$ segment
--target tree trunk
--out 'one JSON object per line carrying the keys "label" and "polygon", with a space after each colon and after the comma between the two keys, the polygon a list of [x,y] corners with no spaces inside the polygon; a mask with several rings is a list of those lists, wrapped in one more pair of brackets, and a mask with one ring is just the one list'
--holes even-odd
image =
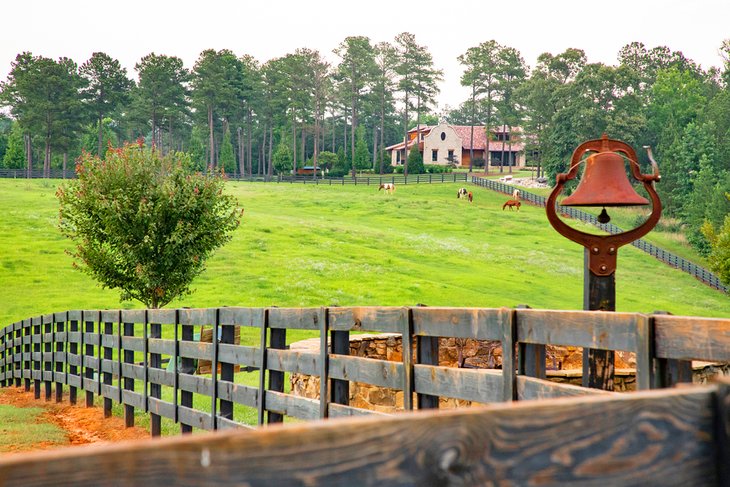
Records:
{"label": "tree trunk", "polygon": [[208,104],[207,108],[208,110],[209,137],[209,168],[216,169],[214,157],[215,151],[214,137],[213,116],[213,108],[211,104]]}
{"label": "tree trunk", "polygon": [[44,156],[43,177],[46,178],[50,178],[50,164],[51,150],[50,135],[47,135],[45,142]]}
{"label": "tree trunk", "polygon": [[238,157],[239,177],[245,177],[245,164],[242,137],[242,128],[237,126],[237,133],[238,153]]}
{"label": "tree trunk", "polygon": [[375,127],[373,130],[373,158],[371,167],[374,171],[376,167],[377,158],[378,144],[377,130]]}
{"label": "tree trunk", "polygon": [[406,91],[404,99],[404,139],[404,158],[403,162],[404,166],[403,174],[407,177],[408,173],[408,94]]}
{"label": "tree trunk", "polygon": [[103,114],[99,113],[98,124],[98,149],[97,156],[102,159],[103,141]]}
{"label": "tree trunk", "polygon": [[67,166],[68,158],[68,153],[66,152],[64,152],[63,157],[63,168],[62,166],[63,176],[62,174],[63,179],[66,179]]}
{"label": "tree trunk", "polygon": [[24,137],[27,166],[27,178],[32,178],[32,145],[31,138],[30,134],[26,133]]}
{"label": "tree trunk", "polygon": [[501,148],[500,165],[500,173],[503,173],[504,160],[505,148],[506,126],[503,123],[502,130],[502,144]]}
{"label": "tree trunk", "polygon": [[[509,171],[510,175],[513,171],[512,170],[513,161],[512,160],[512,137],[510,133],[510,137],[508,145],[508,163]],[[511,131],[511,127],[509,125],[507,129]]]}
{"label": "tree trunk", "polygon": [[319,149],[319,139],[321,127],[320,126],[320,121],[319,114],[315,113],[314,141],[313,156],[313,168],[314,166],[313,175],[313,179],[317,178],[318,155]]}
{"label": "tree trunk", "polygon": [[292,122],[292,128],[293,132],[292,136],[293,156],[293,161],[292,159],[293,164],[292,175],[295,176],[297,169],[297,152],[296,129],[296,121],[293,115]]}
{"label": "tree trunk", "polygon": [[[246,132],[247,138],[247,148],[249,175],[253,175],[252,156],[252,120],[251,109],[247,109],[247,128]],[[260,162],[257,171],[257,175],[261,173],[261,165]]]}
{"label": "tree trunk", "polygon": [[273,127],[269,125],[269,138],[268,159],[268,163],[269,178],[270,180],[273,175],[273,163],[272,159],[273,149]]}
{"label": "tree trunk", "polygon": [[474,151],[473,147],[474,145],[474,136],[475,114],[475,81],[472,81],[472,110],[471,125],[470,148],[470,155],[469,172],[471,173],[473,169]]}

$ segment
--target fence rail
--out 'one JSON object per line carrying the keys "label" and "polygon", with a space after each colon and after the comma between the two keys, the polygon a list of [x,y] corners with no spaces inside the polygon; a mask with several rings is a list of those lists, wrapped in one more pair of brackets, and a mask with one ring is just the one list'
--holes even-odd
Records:
{"label": "fence rail", "polygon": [[[237,173],[225,174],[229,180],[255,182],[295,183],[302,184],[329,185],[378,185],[384,183],[392,183],[404,185],[409,184],[428,184],[441,183],[468,182],[468,173],[453,173],[423,174],[418,174],[406,176],[398,174],[350,177],[314,177],[310,175],[284,175],[280,174],[269,177],[262,175],[243,176]],[[0,169],[0,178],[19,179],[31,178],[36,179],[48,177],[43,170],[34,170],[28,173],[27,169]],[[58,169],[50,169],[50,179],[71,179],[76,178],[75,170],[72,168],[65,171]]]}
{"label": "fence rail", "polygon": [[[726,293],[730,292],[730,288],[724,285],[715,274],[683,258],[656,246],[642,239],[636,239],[631,245],[651,255],[664,263],[688,273],[705,284]],[[472,183],[489,189],[511,195],[514,189],[519,189],[521,199],[539,207],[545,207],[547,198],[501,182],[472,176]],[[557,209],[560,213],[593,225],[610,234],[616,234],[625,231],[612,223],[604,224],[600,223],[595,216],[575,208],[558,205]]]}
{"label": "fence rail", "polygon": [[[352,308],[228,308],[160,310],[91,310],[54,313],[19,321],[0,330],[0,386],[33,386],[36,397],[51,399],[55,385],[55,400],[61,402],[65,386],[73,403],[82,390],[89,406],[97,395],[103,398],[105,413],[110,415],[113,403],[123,404],[126,424],[132,426],[136,409],[151,414],[151,433],[159,436],[161,417],[180,423],[182,432],[246,427],[234,413],[234,404],[252,408],[259,424],[282,422],[286,416],[307,420],[340,416],[371,415],[377,412],[349,406],[349,388],[352,381],[402,391],[404,410],[438,408],[439,396],[483,403],[582,395],[611,395],[615,394],[545,381],[545,346],[549,344],[636,352],[638,388],[643,390],[668,386],[691,377],[690,360],[730,362],[730,320],[626,313],[513,309],[402,307],[358,307]],[[438,341],[440,337],[501,341],[504,365],[501,370],[449,368],[438,364]],[[402,360],[397,362],[349,356],[349,335],[356,330],[398,333],[402,338]],[[319,398],[302,397],[285,392],[285,373],[301,373],[320,377]],[[320,352],[295,351],[287,348],[287,330],[307,330],[320,337]],[[235,327],[247,327],[260,336],[258,347],[234,344]],[[234,371],[237,366],[258,372],[257,386],[236,383]],[[212,343],[194,341],[195,328],[210,327]],[[195,375],[195,360],[211,361],[210,376]],[[207,397],[211,408],[202,411],[193,407],[195,397]]]}

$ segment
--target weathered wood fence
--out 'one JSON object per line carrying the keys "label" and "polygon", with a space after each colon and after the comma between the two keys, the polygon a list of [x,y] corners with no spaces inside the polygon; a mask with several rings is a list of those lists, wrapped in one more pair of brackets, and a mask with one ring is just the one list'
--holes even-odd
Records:
{"label": "weathered wood fence", "polygon": [[[180,423],[183,433],[196,428],[209,430],[246,426],[234,414],[234,403],[255,409],[259,424],[282,422],[286,416],[307,420],[331,417],[378,414],[348,405],[350,381],[364,383],[403,392],[404,410],[437,408],[439,396],[485,403],[611,393],[545,381],[545,345],[550,344],[636,352],[638,389],[646,390],[691,381],[690,360],[730,362],[730,320],[628,313],[507,309],[405,307],[307,308],[221,308],[201,309],[71,311],[22,320],[0,330],[0,385],[33,387],[36,396],[61,401],[66,386],[71,403],[84,391],[86,404],[92,404],[95,396],[102,396],[106,414],[111,414],[113,402],[124,404],[126,424],[133,425],[135,408],[151,414],[151,435],[160,435],[161,417]],[[505,366],[501,370],[452,368],[438,365],[438,337],[449,337],[501,341]],[[349,356],[349,335],[356,330],[401,333],[403,350],[401,362]],[[320,399],[296,396],[285,392],[285,372],[320,376]],[[320,353],[287,350],[287,330],[308,330],[320,336]],[[236,326],[251,328],[260,339],[257,347],[233,344]],[[235,383],[234,367],[258,371],[258,386]],[[194,341],[195,328],[208,325],[219,339],[211,343]],[[194,376],[196,359],[212,362],[211,376]],[[205,397],[206,410],[193,408],[194,396]]]}
{"label": "weathered wood fence", "polygon": [[439,412],[419,412],[382,418],[355,418],[306,423],[248,431],[233,431],[97,446],[72,448],[0,458],[0,486],[155,486],[243,485],[251,487],[358,486],[441,486],[539,485],[544,486],[730,486],[730,384],[721,385],[642,392],[609,396],[569,398]]}

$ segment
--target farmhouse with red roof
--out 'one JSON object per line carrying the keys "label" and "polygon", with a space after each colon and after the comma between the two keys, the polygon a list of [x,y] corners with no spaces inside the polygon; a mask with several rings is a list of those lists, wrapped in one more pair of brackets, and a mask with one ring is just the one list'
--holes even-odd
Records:
{"label": "farmhouse with red roof", "polygon": [[[422,154],[424,164],[446,165],[451,163],[463,167],[469,167],[471,154],[472,126],[464,126],[442,123],[436,126],[430,126],[422,125],[409,131],[407,145],[403,142],[385,148],[391,153],[391,165],[395,166],[402,165],[414,144],[418,143],[418,150]],[[517,169],[525,166],[525,144],[522,136],[522,130],[517,127],[498,126],[490,129],[491,136],[488,145],[488,158],[491,166],[500,166],[503,159],[505,166],[511,165]],[[473,154],[475,165],[483,164],[487,147],[486,126],[473,126]]]}

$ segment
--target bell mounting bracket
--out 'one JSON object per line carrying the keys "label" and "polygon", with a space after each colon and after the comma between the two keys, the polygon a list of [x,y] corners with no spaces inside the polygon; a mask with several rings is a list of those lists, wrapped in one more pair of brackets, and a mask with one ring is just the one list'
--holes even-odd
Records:
{"label": "bell mounting bracket", "polygon": [[[592,273],[599,276],[607,276],[615,273],[618,248],[642,237],[654,228],[660,219],[662,207],[659,197],[654,187],[654,183],[660,180],[658,166],[652,155],[650,147],[644,146],[654,171],[650,174],[641,174],[636,155],[632,147],[622,141],[610,139],[604,134],[601,139],[589,140],[578,146],[572,154],[569,172],[556,175],[556,185],[549,196],[546,203],[546,211],[549,222],[561,235],[581,245],[587,249],[589,257],[589,268]],[[566,183],[576,177],[584,155],[588,152],[614,152],[624,154],[628,159],[632,174],[635,179],[643,184],[651,199],[652,211],[648,219],[636,228],[622,233],[607,235],[597,235],[579,231],[571,227],[559,218],[556,209],[556,202]]]}

